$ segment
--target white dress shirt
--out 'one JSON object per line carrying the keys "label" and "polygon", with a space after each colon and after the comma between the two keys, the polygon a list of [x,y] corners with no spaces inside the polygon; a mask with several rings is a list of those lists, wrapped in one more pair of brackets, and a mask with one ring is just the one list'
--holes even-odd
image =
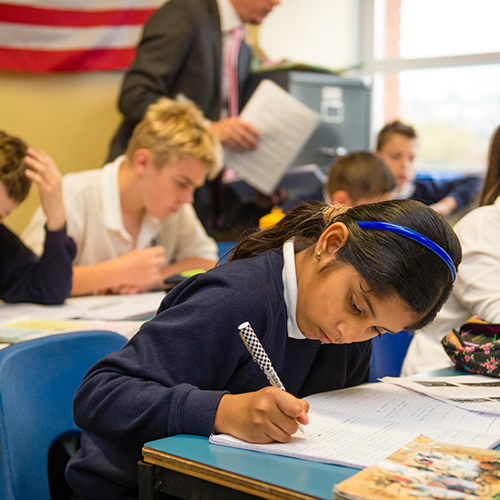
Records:
{"label": "white dress shirt", "polygon": [[[125,157],[121,156],[101,169],[83,171],[65,175],[63,179],[63,197],[66,213],[68,234],[73,238],[77,246],[77,254],[73,265],[90,265],[116,258],[134,249],[142,249],[155,245],[164,245],[167,263],[183,260],[193,257],[217,261],[218,253],[216,242],[207,235],[192,206],[184,203],[180,210],[163,221],[145,213],[135,247],[132,238],[126,230],[122,220],[118,179],[119,168]],[[39,256],[43,249],[45,217],[42,209],[38,208],[26,230],[22,233],[22,240]]]}

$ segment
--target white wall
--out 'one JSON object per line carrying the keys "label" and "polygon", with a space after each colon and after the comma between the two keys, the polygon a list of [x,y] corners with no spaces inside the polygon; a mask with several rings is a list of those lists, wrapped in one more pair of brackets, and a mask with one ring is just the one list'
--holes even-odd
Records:
{"label": "white wall", "polygon": [[275,7],[265,20],[259,30],[259,42],[261,47],[270,59],[274,60],[289,59],[295,62],[324,66],[334,69],[341,69],[353,65],[352,55],[353,51],[352,36],[352,30],[356,28],[353,20],[357,2],[350,0],[281,0],[281,5]]}

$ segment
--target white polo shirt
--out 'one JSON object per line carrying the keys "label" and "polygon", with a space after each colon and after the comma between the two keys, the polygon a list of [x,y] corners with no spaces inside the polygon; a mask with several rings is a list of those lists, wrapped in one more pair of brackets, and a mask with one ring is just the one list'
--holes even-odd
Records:
{"label": "white polo shirt", "polygon": [[[73,265],[90,265],[116,258],[134,249],[141,249],[158,244],[165,247],[167,262],[169,263],[193,257],[217,261],[218,253],[216,242],[207,235],[191,204],[183,204],[180,210],[165,220],[160,220],[148,214],[144,216],[135,248],[132,239],[123,225],[118,180],[118,170],[125,157],[121,156],[101,169],[84,171],[65,175],[63,179],[63,195],[67,221],[67,232],[74,240],[77,246],[77,254]],[[44,227],[47,219],[39,206],[22,236],[23,242],[38,255],[42,253],[45,234]]]}

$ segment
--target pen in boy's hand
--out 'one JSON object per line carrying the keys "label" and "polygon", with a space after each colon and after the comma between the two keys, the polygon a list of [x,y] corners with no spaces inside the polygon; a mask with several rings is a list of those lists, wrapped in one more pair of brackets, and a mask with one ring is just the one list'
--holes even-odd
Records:
{"label": "pen in boy's hand", "polygon": [[[272,386],[276,387],[284,391],[287,391],[276,373],[268,356],[254,331],[249,322],[245,322],[238,326],[239,334],[254,360],[267,377]],[[301,423],[297,422],[299,430],[304,433],[304,429]]]}

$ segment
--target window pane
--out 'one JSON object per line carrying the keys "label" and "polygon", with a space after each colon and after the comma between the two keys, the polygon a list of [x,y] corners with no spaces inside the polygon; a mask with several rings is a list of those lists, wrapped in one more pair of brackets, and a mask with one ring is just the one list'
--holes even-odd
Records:
{"label": "window pane", "polygon": [[399,105],[401,120],[414,126],[421,138],[418,165],[419,170],[449,170],[471,172],[484,172],[489,139],[500,122],[500,65],[404,71],[399,73]]}
{"label": "window pane", "polygon": [[401,0],[401,9],[400,54],[402,58],[418,58],[483,53],[500,52],[500,38],[498,34],[498,21],[500,17],[500,0]]}

